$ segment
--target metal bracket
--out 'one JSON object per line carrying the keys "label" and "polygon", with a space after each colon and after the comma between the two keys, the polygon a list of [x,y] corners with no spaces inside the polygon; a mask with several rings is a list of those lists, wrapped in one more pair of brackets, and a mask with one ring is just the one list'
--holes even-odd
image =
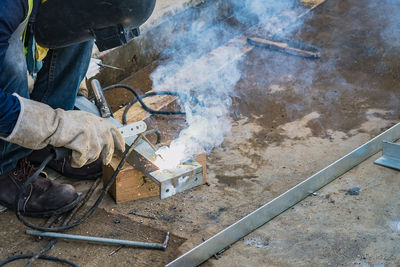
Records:
{"label": "metal bracket", "polygon": [[[157,157],[152,145],[142,139],[138,143],[130,155],[128,156],[127,161],[129,163],[156,183],[160,188],[160,198],[163,199],[174,195],[178,193],[202,184],[203,178],[203,169],[202,165],[195,161],[188,161],[172,169],[166,170],[160,170],[154,162]],[[86,98],[79,95],[76,100],[75,107],[78,109],[90,112],[96,115],[101,116],[97,106]],[[123,125],[112,117],[105,118],[118,128],[124,127]],[[132,145],[136,138],[137,137],[129,137],[124,139],[128,150],[131,145]]]}
{"label": "metal bracket", "polygon": [[381,157],[374,162],[376,164],[391,168],[398,170],[400,170],[400,144],[384,141],[382,145],[382,157]]}
{"label": "metal bracket", "polygon": [[178,193],[202,184],[203,178],[203,168],[198,162],[194,161],[189,161],[184,164],[180,165],[173,169],[169,170],[158,170],[150,173],[149,176],[150,178],[159,182],[160,188],[161,199],[169,197]]}
{"label": "metal bracket", "polygon": [[179,165],[172,169],[160,170],[158,166],[155,163],[157,156],[152,146],[144,141],[139,143],[128,157],[127,160],[133,167],[142,172],[160,186],[160,198],[163,199],[169,197],[178,193],[202,184],[203,178],[203,169],[202,165],[195,161],[188,161]]}

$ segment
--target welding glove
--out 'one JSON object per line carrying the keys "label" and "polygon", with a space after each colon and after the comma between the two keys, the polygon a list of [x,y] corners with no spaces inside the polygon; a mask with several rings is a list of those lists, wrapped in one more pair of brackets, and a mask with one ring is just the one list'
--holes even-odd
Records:
{"label": "welding glove", "polygon": [[41,149],[49,145],[56,147],[65,147],[72,150],[72,167],[79,168],[96,160],[100,157],[105,165],[110,163],[114,152],[114,148],[124,152],[125,146],[124,139],[118,129],[106,120],[88,112],[73,110],[67,111],[60,109],[54,109],[47,105],[42,103],[21,97],[15,94],[18,98],[21,106],[20,113],[16,124],[12,132],[9,136],[1,139],[31,149],[36,150]]}

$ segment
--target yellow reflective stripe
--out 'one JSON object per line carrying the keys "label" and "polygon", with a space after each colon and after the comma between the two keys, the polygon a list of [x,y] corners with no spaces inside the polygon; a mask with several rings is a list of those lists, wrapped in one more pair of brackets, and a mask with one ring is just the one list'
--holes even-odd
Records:
{"label": "yellow reflective stripe", "polygon": [[[26,17],[22,23],[20,25],[24,24],[25,23],[26,23],[30,16],[33,8],[33,0],[28,0],[28,12]],[[23,44],[25,44],[25,40],[27,28],[26,26],[25,29],[21,37],[19,38],[21,39]],[[24,47],[24,51],[25,55],[27,54],[27,50],[25,46]]]}
{"label": "yellow reflective stripe", "polygon": [[33,0],[28,0],[28,12],[26,17],[22,23],[21,24],[25,23],[27,20],[28,20],[33,8]]}
{"label": "yellow reflective stripe", "polygon": [[36,44],[35,57],[37,61],[42,61],[46,56],[49,49],[41,46],[37,43]]}
{"label": "yellow reflective stripe", "polygon": [[[37,61],[41,61],[44,59],[47,54],[49,49],[41,46],[39,44],[35,43],[35,58]],[[27,0],[28,2],[28,13],[25,19],[24,20],[21,24],[22,24],[26,23],[30,16],[32,12],[33,6],[33,1],[35,0]],[[22,43],[24,44],[23,51],[24,49],[24,54],[27,55],[27,48],[25,45],[26,32],[28,27],[25,27],[25,29],[23,34],[21,37]],[[43,3],[47,1],[48,0],[41,0],[41,3]]]}

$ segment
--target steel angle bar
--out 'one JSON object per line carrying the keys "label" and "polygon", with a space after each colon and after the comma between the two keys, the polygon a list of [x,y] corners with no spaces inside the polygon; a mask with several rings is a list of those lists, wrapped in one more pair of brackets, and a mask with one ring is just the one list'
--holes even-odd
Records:
{"label": "steel angle bar", "polygon": [[83,241],[95,243],[107,244],[116,245],[120,245],[133,247],[142,248],[156,249],[165,250],[167,247],[169,239],[169,232],[167,232],[165,239],[163,243],[154,243],[135,241],[115,239],[98,237],[67,234],[52,232],[43,232],[31,230],[26,230],[26,234],[35,236],[55,238]]}
{"label": "steel angle bar", "polygon": [[391,142],[400,138],[400,122],[384,132],[323,169],[256,210],[199,245],[173,261],[167,264],[166,267],[181,266],[197,266],[212,256],[240,239],[280,214],[305,198],[312,193],[318,190],[332,181],[345,173],[382,149],[382,142],[387,141]]}
{"label": "steel angle bar", "polygon": [[381,157],[375,161],[375,163],[383,166],[395,169],[400,170],[400,144],[389,142],[384,141],[383,143],[382,152],[382,157]]}

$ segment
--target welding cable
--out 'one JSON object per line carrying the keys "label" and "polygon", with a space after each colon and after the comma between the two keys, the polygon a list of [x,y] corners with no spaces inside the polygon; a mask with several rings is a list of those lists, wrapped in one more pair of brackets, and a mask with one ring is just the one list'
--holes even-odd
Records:
{"label": "welding cable", "polygon": [[[16,216],[23,224],[33,229],[41,231],[60,232],[75,227],[83,222],[94,212],[113,183],[126,160],[126,159],[133,150],[142,137],[151,132],[151,131],[140,134],[130,148],[125,151],[117,168],[108,182],[101,192],[98,198],[91,208],[79,219],[78,219],[73,223],[69,225],[64,225],[60,227],[54,227],[52,228],[35,225],[25,220],[22,215],[18,204],[16,207]],[[10,262],[22,259],[30,259],[28,266],[37,258],[40,259],[52,260],[67,263],[73,266],[79,266],[74,263],[65,259],[55,257],[51,257],[44,255],[39,255],[44,253],[48,250],[55,244],[57,240],[53,238],[38,254],[28,254],[9,257],[0,263],[0,267]],[[34,181],[50,160],[57,157],[55,151],[45,159],[35,173],[30,176],[20,189],[17,199],[17,203],[19,203],[28,185]],[[83,202],[87,201],[90,196],[93,192],[95,188],[92,187],[86,195]],[[74,209],[68,217],[65,222],[71,219],[74,213],[78,209]]]}
{"label": "welding cable", "polygon": [[129,103],[127,104],[124,110],[122,118],[122,122],[123,124],[127,124],[127,114],[130,108],[137,102],[139,102],[145,110],[151,114],[164,115],[182,115],[186,114],[185,112],[177,111],[160,111],[154,110],[145,105],[143,105],[144,103],[141,99],[145,98],[158,95],[165,95],[178,96],[182,97],[184,95],[175,92],[165,91],[160,91],[158,92],[153,92],[147,93],[138,97],[137,97]]}
{"label": "welding cable", "polygon": [[[68,265],[76,267],[80,267],[77,264],[69,260],[57,257],[52,256],[42,255],[43,256],[39,256],[39,259],[51,261],[55,261],[68,264]],[[0,262],[0,267],[11,262],[18,260],[31,258],[35,254],[25,254],[23,255],[18,255],[10,257]]]}
{"label": "welding cable", "polygon": [[[78,211],[90,198],[100,183],[101,183],[102,179],[100,176],[92,185],[85,195],[72,211],[69,212],[69,215],[66,216],[62,225],[67,225],[73,217]],[[28,267],[32,265],[34,261],[49,250],[54,247],[57,242],[57,238],[52,238],[48,243],[48,244],[35,254],[33,254],[34,256],[30,258],[29,262],[24,267]],[[50,227],[53,224],[54,220],[49,220],[51,222],[46,226]]]}
{"label": "welding cable", "polygon": [[[177,92],[167,91],[152,92],[141,95],[138,94],[135,89],[127,85],[121,84],[116,84],[103,88],[103,92],[109,91],[109,90],[117,88],[122,88],[127,90],[133,94],[135,96],[134,103],[139,102],[146,111],[152,114],[171,115],[181,115],[186,113],[179,111],[162,111],[154,110],[149,107],[144,103],[142,99],[148,97],[158,95],[169,95],[181,97],[185,95],[182,94]],[[95,96],[91,96],[87,98],[91,101],[94,97]]]}
{"label": "welding cable", "polygon": [[[126,117],[129,110],[136,102],[139,102],[145,111],[149,112],[150,114],[165,115],[184,115],[187,113],[180,111],[172,111],[156,110],[152,109],[145,104],[142,99],[153,96],[162,95],[168,95],[175,96],[179,97],[183,99],[183,101],[190,99],[196,103],[200,104],[200,105],[204,106],[204,104],[199,101],[196,97],[176,92],[170,91],[163,91],[151,92],[140,95],[136,92],[136,90],[131,87],[127,85],[121,84],[116,84],[103,88],[103,92],[109,91],[109,90],[117,88],[122,88],[127,90],[131,92],[135,97],[130,103],[128,103],[124,110],[122,118],[123,124],[127,124],[127,120]],[[92,100],[95,96],[91,96],[87,99]]]}
{"label": "welding cable", "polygon": [[[35,225],[25,220],[22,215],[18,204],[16,208],[16,215],[19,220],[26,226],[39,231],[50,232],[59,232],[67,230],[79,225],[87,219],[96,209],[115,180],[118,174],[130,153],[132,152],[144,135],[154,132],[150,130],[139,135],[131,146],[123,153],[122,158],[118,166],[104,188],[102,190],[96,201],[82,217],[76,220],[72,224],[55,227],[47,227]],[[46,165],[51,159],[55,157],[54,155],[51,155],[43,161],[38,170],[26,181],[20,189],[17,200],[17,203],[19,203],[22,198],[25,191],[28,185],[35,179],[36,179],[41,170],[43,170]]]}
{"label": "welding cable", "polygon": [[[23,218],[19,205],[21,198],[22,200],[23,195],[30,183],[34,181],[45,167],[49,161],[62,155],[64,153],[61,153],[56,150],[44,160],[37,170],[30,176],[20,189],[16,202],[16,216],[23,224],[33,229],[40,230],[38,231],[57,232],[64,231],[72,228],[84,222],[95,210],[101,202],[104,196],[112,185],[125,162],[127,158],[142,138],[148,134],[155,133],[157,134],[157,142],[159,142],[160,133],[156,131],[151,130],[140,134],[129,148],[123,154],[120,162],[113,174],[93,205],[81,218],[69,225],[65,224],[71,220],[78,210],[90,197],[100,182],[101,179],[97,179],[94,185],[89,190],[83,200],[74,208],[66,219],[61,227],[54,227],[54,228],[38,226],[30,223]],[[68,260],[60,258],[41,255],[50,249],[55,244],[57,240],[53,239],[45,247],[35,254],[28,254],[9,257],[0,263],[0,267],[10,262],[22,259],[30,259],[28,266],[36,259],[41,259],[57,261],[66,263],[72,266],[79,266]],[[59,151],[66,151],[63,149]]]}

